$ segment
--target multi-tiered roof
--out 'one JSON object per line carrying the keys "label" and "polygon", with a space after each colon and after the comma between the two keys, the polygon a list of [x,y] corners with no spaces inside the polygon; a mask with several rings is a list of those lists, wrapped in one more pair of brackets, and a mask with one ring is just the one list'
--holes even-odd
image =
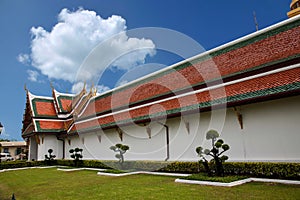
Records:
{"label": "multi-tiered roof", "polygon": [[[101,94],[96,94],[94,90],[87,92],[84,87],[78,95],[60,93],[53,89],[52,97],[46,97],[36,96],[27,91],[27,100],[23,123],[22,137],[27,137],[38,133],[59,134],[64,135],[75,134],[79,131],[83,132],[128,125],[132,123],[146,123],[150,118],[171,117],[179,116],[183,113],[190,113],[210,110],[212,106],[235,106],[291,96],[299,95],[300,89],[300,17],[298,16],[285,21],[216,48],[132,82]],[[153,105],[161,105],[163,109],[153,109]]]}

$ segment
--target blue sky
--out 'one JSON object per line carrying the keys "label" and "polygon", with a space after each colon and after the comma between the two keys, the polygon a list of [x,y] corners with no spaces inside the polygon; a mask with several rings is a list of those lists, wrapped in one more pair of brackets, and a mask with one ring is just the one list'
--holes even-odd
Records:
{"label": "blue sky", "polygon": [[[286,13],[289,9],[290,0],[283,0],[274,2],[274,0],[262,0],[194,1],[190,0],[180,1],[166,0],[162,1],[154,0],[150,1],[134,0],[123,1],[119,0],[71,0],[25,0],[0,0],[0,22],[1,26],[0,37],[1,72],[0,85],[1,90],[0,109],[0,121],[5,127],[5,131],[0,138],[4,138],[21,140],[22,121],[25,105],[25,98],[24,83],[33,94],[51,96],[50,80],[59,92],[76,91],[76,86],[80,87],[82,82],[77,82],[72,79],[72,63],[79,57],[85,57],[84,52],[80,45],[88,43],[83,34],[77,37],[77,43],[72,41],[72,34],[69,38],[66,31],[61,38],[62,29],[58,28],[54,35],[53,27],[57,27],[58,22],[62,23],[68,28],[72,27],[71,20],[76,17],[75,12],[80,18],[85,14],[93,17],[86,19],[77,19],[72,21],[77,28],[90,19],[96,22],[99,16],[103,23],[87,31],[90,40],[97,27],[108,37],[110,32],[146,27],[162,27],[183,33],[196,41],[208,50],[256,31],[253,16],[255,10],[260,29],[287,19]],[[180,60],[177,56],[159,50],[155,51],[155,44],[149,40],[138,38],[135,45],[145,45],[150,48],[142,52],[136,52],[136,58],[124,59],[116,63],[116,67],[111,67],[104,70],[104,74],[98,83],[100,91],[113,88],[123,74],[129,71],[133,72],[128,80],[136,78],[135,73],[139,75],[156,70]],[[138,63],[161,63],[157,66],[148,66],[139,71]],[[49,42],[57,41],[62,38],[62,43],[49,47]],[[131,44],[125,39],[120,45],[130,48]],[[60,58],[71,54],[70,59],[61,63]],[[97,42],[101,41],[97,35],[98,40],[93,40],[87,49],[92,47]],[[102,28],[106,23],[110,21],[110,27]],[[76,34],[81,32],[74,28]],[[45,35],[53,35],[47,39]],[[71,41],[64,44],[65,40]],[[53,50],[48,51],[48,47]],[[57,56],[57,52],[62,53]]]}

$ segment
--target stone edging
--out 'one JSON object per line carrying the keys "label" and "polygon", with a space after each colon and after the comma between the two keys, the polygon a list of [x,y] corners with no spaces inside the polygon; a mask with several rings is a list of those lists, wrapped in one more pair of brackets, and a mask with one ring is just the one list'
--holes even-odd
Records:
{"label": "stone edging", "polygon": [[288,180],[275,179],[259,178],[249,178],[245,179],[228,183],[217,182],[203,181],[192,180],[178,179],[175,180],[176,183],[180,183],[195,184],[203,185],[216,186],[231,187],[241,185],[250,182],[257,182],[274,183],[289,184],[300,185],[300,181]]}
{"label": "stone edging", "polygon": [[106,169],[92,168],[68,168],[70,169],[66,168],[57,168],[58,171],[76,171],[85,170],[100,171],[106,171]]}
{"label": "stone edging", "polygon": [[131,175],[138,174],[144,174],[155,175],[170,176],[185,177],[190,175],[191,174],[186,174],[170,173],[156,172],[140,171],[135,171],[137,172],[132,172],[116,174],[112,173],[98,172],[97,175],[112,176],[118,177]]}
{"label": "stone edging", "polygon": [[4,169],[0,170],[0,174],[1,172],[14,171],[19,170],[34,169],[39,169],[50,168],[54,168],[58,166],[46,166],[40,167],[42,166],[38,166],[36,167],[30,167],[16,168]]}

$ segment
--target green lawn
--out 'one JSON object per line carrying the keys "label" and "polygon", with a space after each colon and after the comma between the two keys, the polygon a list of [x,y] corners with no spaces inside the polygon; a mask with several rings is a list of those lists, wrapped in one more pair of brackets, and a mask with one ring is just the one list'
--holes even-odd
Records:
{"label": "green lawn", "polygon": [[275,184],[251,183],[231,188],[218,187],[194,185],[175,183],[175,177],[170,177],[147,175],[135,175],[123,177],[109,177],[96,175],[96,171],[77,171],[71,172],[57,171],[55,167],[48,169],[34,169],[14,171],[0,173],[0,200],[11,199],[11,194],[14,193],[17,200],[28,199],[40,199],[38,200],[55,199],[63,200],[72,199],[126,199],[181,199],[185,200],[192,199],[250,199],[300,199],[300,186]]}

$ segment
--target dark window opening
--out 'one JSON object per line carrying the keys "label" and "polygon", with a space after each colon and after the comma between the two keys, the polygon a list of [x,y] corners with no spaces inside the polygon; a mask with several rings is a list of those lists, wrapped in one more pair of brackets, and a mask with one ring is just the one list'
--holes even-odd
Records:
{"label": "dark window opening", "polygon": [[4,148],[3,151],[5,153],[9,153],[9,149],[8,148]]}

